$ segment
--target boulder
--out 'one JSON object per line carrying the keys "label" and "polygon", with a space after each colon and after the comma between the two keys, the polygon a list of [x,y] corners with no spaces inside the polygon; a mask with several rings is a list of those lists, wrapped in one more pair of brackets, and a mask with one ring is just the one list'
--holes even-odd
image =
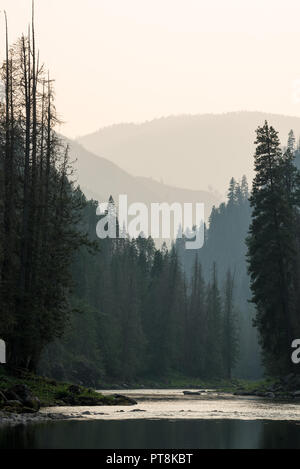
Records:
{"label": "boulder", "polygon": [[72,394],[79,395],[81,394],[81,390],[80,386],[76,385],[71,385],[70,387],[69,385],[68,391]]}
{"label": "boulder", "polygon": [[267,388],[268,393],[269,392],[271,392],[271,393],[276,391],[276,387],[277,386],[273,385]]}
{"label": "boulder", "polygon": [[18,384],[10,388],[9,392],[15,393],[21,400],[25,400],[32,397],[32,393],[28,386],[24,384]]}
{"label": "boulder", "polygon": [[21,399],[19,395],[18,395],[12,390],[11,389],[3,391],[4,397],[5,395],[6,400],[12,401],[16,401],[20,399]]}
{"label": "boulder", "polygon": [[4,411],[10,413],[18,414],[23,412],[23,406],[21,402],[17,400],[8,400],[2,409]]}
{"label": "boulder", "polygon": [[22,403],[20,401],[16,400],[9,400],[6,402],[6,406],[11,407],[16,407],[20,408],[22,407]]}
{"label": "boulder", "polygon": [[4,393],[6,398],[8,402],[5,402],[5,406],[13,407],[17,407],[18,410],[27,413],[34,412],[38,412],[41,406],[39,399],[33,395],[31,391],[26,384],[22,384],[15,385]]}
{"label": "boulder", "polygon": [[277,383],[274,387],[274,391],[277,392],[282,392],[284,391],[284,387],[282,385],[278,384]]}
{"label": "boulder", "polygon": [[23,405],[22,410],[21,412],[27,414],[34,414],[38,411],[34,409],[26,406],[24,406]]}
{"label": "boulder", "polygon": [[136,405],[137,403],[135,400],[126,396],[118,394],[114,394],[116,395],[113,395],[114,399],[114,405]]}
{"label": "boulder", "polygon": [[294,382],[295,386],[298,388],[300,388],[300,377],[299,375],[295,375]]}
{"label": "boulder", "polygon": [[8,399],[7,398],[3,392],[1,390],[0,392],[0,403],[3,403],[7,402]]}
{"label": "boulder", "polygon": [[40,410],[41,404],[38,398],[36,397],[29,397],[22,402],[24,406],[33,410],[36,412],[37,412]]}
{"label": "boulder", "polygon": [[281,381],[285,384],[287,385],[288,384],[295,378],[295,375],[292,373],[289,374],[281,378]]}

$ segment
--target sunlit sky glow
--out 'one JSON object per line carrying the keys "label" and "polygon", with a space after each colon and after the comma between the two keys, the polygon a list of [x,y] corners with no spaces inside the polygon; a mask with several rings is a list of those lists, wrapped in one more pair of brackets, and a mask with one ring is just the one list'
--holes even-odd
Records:
{"label": "sunlit sky glow", "polygon": [[[138,122],[172,114],[193,113],[218,113],[240,110],[256,110],[300,116],[300,103],[293,98],[293,83],[300,78],[299,46],[300,42],[300,0],[83,0],[36,0],[36,26],[41,56],[56,80],[57,107],[65,123],[60,130],[67,135],[73,137],[91,132],[103,126],[121,122]],[[0,10],[6,9],[9,17],[10,38],[13,42],[27,27],[30,16],[31,0],[0,0]],[[2,17],[1,40],[4,45],[4,22]]]}

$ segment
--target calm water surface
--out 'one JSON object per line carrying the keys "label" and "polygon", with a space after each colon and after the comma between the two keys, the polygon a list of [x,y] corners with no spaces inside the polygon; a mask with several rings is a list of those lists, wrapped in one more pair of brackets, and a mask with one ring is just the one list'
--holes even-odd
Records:
{"label": "calm water surface", "polygon": [[[118,407],[112,406],[94,407],[58,408],[44,409],[43,412],[62,413],[70,420],[14,427],[0,427],[0,448],[87,448],[128,449],[141,448],[156,449],[233,448],[300,448],[300,403],[278,403],[258,398],[244,398],[227,395],[208,390],[199,396],[184,396],[182,390],[129,390],[123,393],[138,400],[138,405],[133,407]],[[121,391],[104,391],[108,394]]]}

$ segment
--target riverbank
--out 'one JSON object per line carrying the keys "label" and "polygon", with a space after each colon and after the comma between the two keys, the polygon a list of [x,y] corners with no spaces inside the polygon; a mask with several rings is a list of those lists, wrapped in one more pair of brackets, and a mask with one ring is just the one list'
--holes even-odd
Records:
{"label": "riverbank", "polygon": [[238,396],[249,396],[264,397],[269,399],[286,400],[300,399],[300,375],[291,373],[285,376],[275,378],[271,377],[265,379],[253,381],[248,380],[236,379],[229,380],[219,379],[204,380],[195,378],[191,378],[178,375],[165,378],[160,381],[148,379],[141,382],[127,383],[122,384],[108,383],[104,384],[100,389],[107,390],[112,389],[125,391],[127,389],[135,389],[139,390],[148,389],[178,389],[194,391],[194,394],[201,393],[201,390],[213,389],[219,392],[231,394]]}
{"label": "riverbank", "polygon": [[[55,380],[35,375],[22,370],[11,370],[6,367],[0,366],[0,424],[10,424],[15,425],[53,420],[64,420],[71,417],[66,417],[65,411],[60,413],[59,408],[66,407],[130,406],[137,404],[134,398],[122,395],[120,390],[126,394],[126,388],[130,394],[129,389],[178,389],[184,396],[204,396],[208,389],[233,396],[253,396],[275,400],[300,402],[300,376],[292,374],[277,379],[271,378],[259,381],[247,381],[234,379],[230,381],[222,380],[216,380],[206,381],[181,377],[174,377],[158,382],[146,380],[142,383],[134,383],[119,385],[110,385],[110,389],[116,390],[109,393],[105,392],[106,386],[102,387],[103,393],[81,386],[68,383],[62,383]],[[55,412],[51,412],[51,408],[56,408]],[[82,410],[82,415],[89,413]]]}
{"label": "riverbank", "polygon": [[[112,422],[120,422],[127,421],[131,422],[131,435],[136,434],[135,423],[141,421],[176,421],[176,428],[179,421],[189,422],[193,420],[200,420],[209,422],[218,421],[255,421],[259,420],[266,421],[293,421],[298,424],[300,420],[300,411],[299,400],[280,401],[258,397],[245,397],[235,396],[231,393],[224,393],[214,390],[203,390],[198,395],[196,391],[170,390],[157,390],[153,389],[137,390],[127,390],[127,396],[136,400],[139,405],[132,407],[111,406],[95,407],[76,407],[72,406],[43,408],[35,417],[25,415],[19,416],[6,416],[6,422],[0,427],[21,427],[23,432],[32,432],[38,427],[42,433],[47,427],[50,432],[56,433],[56,428],[65,430],[57,430],[60,437],[74,427],[82,430],[82,436],[91,436],[99,421]],[[103,391],[107,395],[117,392],[115,390]],[[96,434],[96,439],[102,439],[102,435]],[[91,439],[88,443],[93,445]]]}
{"label": "riverbank", "polygon": [[105,396],[95,390],[68,383],[62,383],[52,379],[38,376],[23,370],[10,369],[5,366],[0,366],[0,410],[3,419],[6,414],[16,415],[27,414],[27,419],[31,419],[30,414],[37,414],[41,407],[82,406],[128,406],[135,405],[136,401],[120,394],[114,394]]}
{"label": "riverbank", "polygon": [[271,385],[274,381],[274,379],[257,380],[250,380],[234,379],[230,380],[222,379],[212,379],[206,380],[198,378],[193,378],[181,375],[169,375],[160,379],[152,378],[154,379],[148,378],[137,381],[121,383],[111,382],[102,382],[99,387],[99,389],[106,390],[112,389],[125,391],[127,389],[171,389],[193,390],[208,389],[215,389],[219,391],[233,393],[240,389],[244,389],[251,390],[258,387],[262,389]]}
{"label": "riverbank", "polygon": [[[135,389],[185,389],[187,390],[192,389],[196,390],[201,389],[210,389],[210,388],[232,392],[242,385],[252,384],[252,381],[241,380],[237,379],[228,380],[222,379],[211,379],[207,380],[198,378],[193,378],[178,374],[174,374],[159,378],[149,378],[141,379],[137,381],[127,382],[104,381],[100,383],[99,389],[107,390],[114,389],[118,390]],[[260,383],[260,381],[255,381],[255,383]]]}
{"label": "riverbank", "polygon": [[8,425],[13,426],[30,424],[31,423],[39,423],[48,422],[52,420],[66,420],[69,418],[65,414],[53,413],[44,413],[40,412],[30,413],[16,413],[5,411],[6,412],[0,411],[0,427]]}

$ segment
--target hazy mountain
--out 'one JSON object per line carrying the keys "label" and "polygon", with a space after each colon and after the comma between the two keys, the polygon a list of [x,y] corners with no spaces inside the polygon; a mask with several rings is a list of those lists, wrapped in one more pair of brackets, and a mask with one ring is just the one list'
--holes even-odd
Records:
{"label": "hazy mountain", "polygon": [[75,166],[77,170],[78,182],[85,193],[88,197],[103,202],[107,201],[111,194],[117,202],[118,194],[127,194],[129,202],[143,202],[147,204],[154,202],[193,202],[191,203],[201,202],[205,204],[205,214],[207,218],[210,214],[212,206],[220,204],[220,199],[217,194],[206,191],[196,191],[168,186],[148,178],[136,177],[132,176],[113,163],[104,158],[95,155],[88,151],[76,142],[68,141],[71,149],[71,156],[72,160],[77,160]]}
{"label": "hazy mountain", "polygon": [[300,118],[256,112],[240,112],[217,115],[206,115],[167,117],[140,124],[128,124],[116,125],[101,129],[95,133],[77,139],[84,147],[98,155],[104,156],[135,176],[145,176],[163,180],[168,184],[198,190],[204,190],[211,186],[223,194],[227,188],[229,180],[233,176],[238,179],[245,173],[251,180],[253,176],[253,158],[255,131],[258,125],[262,125],[266,119],[279,131],[282,142],[286,143],[288,131],[292,128],[297,136],[300,131]]}

